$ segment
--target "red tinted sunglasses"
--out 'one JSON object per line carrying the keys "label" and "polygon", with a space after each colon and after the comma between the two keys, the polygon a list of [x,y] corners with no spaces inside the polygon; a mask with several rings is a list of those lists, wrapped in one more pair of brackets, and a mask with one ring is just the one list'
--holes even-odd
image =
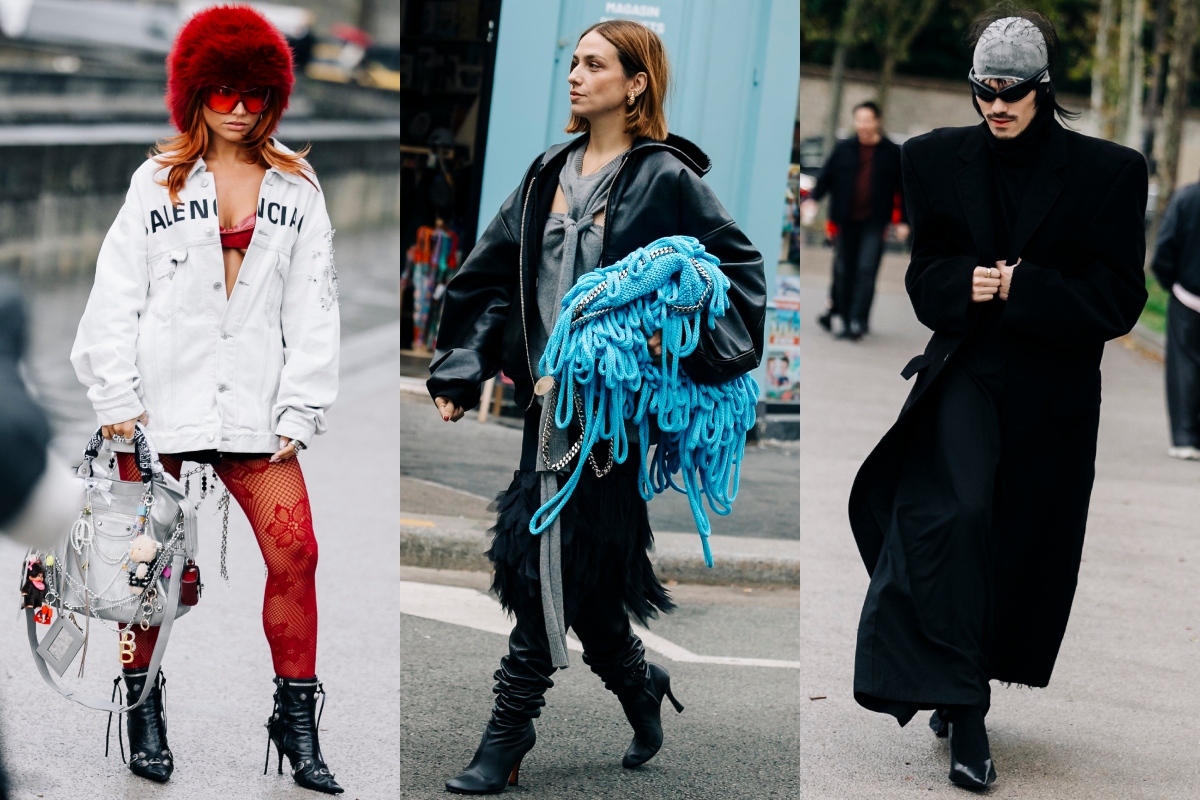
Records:
{"label": "red tinted sunglasses", "polygon": [[266,87],[257,87],[245,90],[239,90],[224,86],[213,86],[202,89],[202,102],[212,111],[223,114],[232,112],[240,101],[244,106],[246,111],[251,114],[257,114],[262,112],[270,97],[270,89]]}

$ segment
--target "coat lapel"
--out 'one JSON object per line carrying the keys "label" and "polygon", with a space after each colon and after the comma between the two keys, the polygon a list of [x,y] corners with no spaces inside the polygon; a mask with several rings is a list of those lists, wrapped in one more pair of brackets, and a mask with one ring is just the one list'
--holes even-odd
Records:
{"label": "coat lapel", "polygon": [[1061,126],[1051,119],[1044,144],[1039,151],[1032,175],[1021,206],[1012,236],[1012,252],[1020,254],[1052,207],[1062,189],[1062,183],[1055,172],[1068,164],[1066,137]]}
{"label": "coat lapel", "polygon": [[964,163],[956,175],[955,180],[960,202],[965,213],[981,264],[990,264],[996,260],[996,252],[990,168],[986,151],[981,136],[983,130],[977,129],[964,141],[958,152],[958,156]]}

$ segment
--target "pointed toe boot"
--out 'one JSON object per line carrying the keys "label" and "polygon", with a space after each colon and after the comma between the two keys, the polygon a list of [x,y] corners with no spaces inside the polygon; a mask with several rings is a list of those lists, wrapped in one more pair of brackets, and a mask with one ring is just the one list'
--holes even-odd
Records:
{"label": "pointed toe boot", "polygon": [[532,720],[526,720],[523,725],[511,726],[493,717],[486,727],[480,743],[468,767],[462,773],[446,782],[446,789],[452,793],[478,795],[502,793],[507,786],[518,785],[520,764],[523,758],[533,747],[536,742],[536,734]]}
{"label": "pointed toe boot", "polygon": [[491,716],[475,753],[467,768],[445,784],[447,791],[459,794],[496,794],[504,791],[507,786],[518,784],[520,766],[525,755],[535,746],[536,736],[533,720],[539,716],[545,703],[544,694],[554,684],[550,677],[554,671],[544,641],[545,633],[536,625],[529,625],[524,617],[518,615],[518,623],[509,637],[509,653],[501,659],[500,667],[493,675],[496,682],[493,691],[496,696]]}
{"label": "pointed toe boot", "polygon": [[678,713],[682,713],[683,707],[671,692],[669,672],[661,666],[647,662],[644,656],[644,646],[640,639],[630,631],[622,647],[611,657],[600,659],[594,658],[585,653],[583,659],[604,682],[607,689],[616,695],[633,730],[634,736],[622,760],[622,766],[631,769],[642,765],[654,757],[661,748],[663,741],[663,732],[661,720],[661,707],[664,696],[668,698]]}
{"label": "pointed toe boot", "polygon": [[991,754],[982,710],[976,707],[957,707],[951,710],[949,728],[951,762],[949,779],[954,785],[973,790],[982,790],[994,783],[997,777]]}
{"label": "pointed toe boot", "polygon": [[282,759],[286,755],[291,766],[291,774],[295,783],[306,789],[328,794],[341,794],[344,790],[335,780],[323,759],[318,738],[320,715],[316,709],[316,698],[319,693],[322,697],[322,714],[324,702],[324,690],[317,678],[305,679],[291,679],[278,677],[274,679],[277,688],[274,695],[274,709],[268,723],[269,741],[264,775],[269,764],[270,744],[274,743],[278,756],[278,773],[282,775]]}
{"label": "pointed toe boot", "polygon": [[[135,775],[159,783],[166,783],[173,773],[174,759],[167,740],[167,728],[164,703],[165,679],[160,670],[155,677],[153,685],[144,702],[139,706],[125,713],[130,752],[128,763],[129,768]],[[149,679],[147,669],[123,670],[123,677],[126,687],[126,704],[131,705],[140,697],[145,681]]]}

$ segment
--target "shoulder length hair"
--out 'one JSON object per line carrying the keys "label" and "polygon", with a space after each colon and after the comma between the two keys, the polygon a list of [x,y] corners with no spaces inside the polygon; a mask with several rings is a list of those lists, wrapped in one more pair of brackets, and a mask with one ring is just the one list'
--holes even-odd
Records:
{"label": "shoulder length hair", "polygon": [[[592,25],[580,35],[580,39],[594,30],[612,44],[616,50],[626,78],[632,78],[642,71],[647,74],[647,86],[631,106],[627,106],[625,130],[636,137],[643,136],[659,141],[666,140],[668,132],[664,104],[670,81],[670,70],[665,48],[659,36],[642,24],[626,20],[611,20]],[[590,125],[587,120],[572,113],[565,129],[566,133],[587,133]]]}
{"label": "shoulder length hair", "polygon": [[[158,142],[149,155],[164,168],[170,168],[167,177],[156,182],[168,188],[171,203],[177,206],[180,202],[179,194],[196,162],[208,151],[210,133],[202,111],[201,96],[197,93],[189,103],[187,115],[188,125],[184,131]],[[304,159],[312,147],[308,144],[298,152],[288,153],[277,147],[270,137],[276,128],[282,115],[282,102],[277,93],[273,93],[254,127],[247,133],[242,142],[248,161],[266,167],[301,176],[316,188],[313,169]]]}

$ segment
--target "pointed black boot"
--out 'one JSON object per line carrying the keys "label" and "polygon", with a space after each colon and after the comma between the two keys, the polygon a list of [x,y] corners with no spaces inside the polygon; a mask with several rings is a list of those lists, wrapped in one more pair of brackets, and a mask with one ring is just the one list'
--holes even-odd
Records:
{"label": "pointed black boot", "polygon": [[958,786],[975,790],[985,789],[996,780],[996,773],[992,759],[982,710],[972,706],[959,706],[950,709],[949,729],[951,764],[949,778],[952,783]]}
{"label": "pointed black boot", "polygon": [[290,761],[292,778],[300,787],[328,794],[341,794],[344,790],[337,784],[323,759],[318,739],[318,729],[320,714],[316,712],[316,695],[321,694],[323,714],[324,690],[316,677],[309,679],[289,679],[276,676],[274,680],[277,687],[274,696],[274,709],[268,723],[269,741],[264,775],[269,765],[270,743],[274,743],[278,756],[278,772],[282,775],[282,759],[285,754]]}
{"label": "pointed black boot", "polygon": [[644,764],[656,755],[663,743],[663,733],[661,721],[661,706],[665,695],[680,714],[684,708],[676,699],[670,689],[670,676],[663,667],[645,661],[643,643],[630,631],[625,645],[615,656],[602,660],[590,658],[585,652],[583,659],[604,682],[607,689],[617,695],[626,716],[634,732],[634,736],[622,760],[622,766],[631,769]]}
{"label": "pointed black boot", "polygon": [[[168,781],[173,771],[174,761],[168,742],[163,693],[166,681],[160,670],[146,699],[141,705],[125,713],[130,752],[128,763],[129,768],[134,774],[152,781],[163,783]],[[148,669],[123,670],[122,674],[126,687],[126,705],[134,704],[140,696],[145,682],[148,678]]]}
{"label": "pointed black boot", "polygon": [[546,690],[554,686],[550,677],[556,669],[551,665],[540,614],[518,614],[517,623],[509,638],[509,653],[501,659],[500,668],[494,673],[496,697],[491,716],[475,754],[466,769],[445,784],[447,790],[454,793],[479,795],[501,793],[508,785],[517,785],[522,758],[535,746],[536,738],[533,720],[540,715]]}

